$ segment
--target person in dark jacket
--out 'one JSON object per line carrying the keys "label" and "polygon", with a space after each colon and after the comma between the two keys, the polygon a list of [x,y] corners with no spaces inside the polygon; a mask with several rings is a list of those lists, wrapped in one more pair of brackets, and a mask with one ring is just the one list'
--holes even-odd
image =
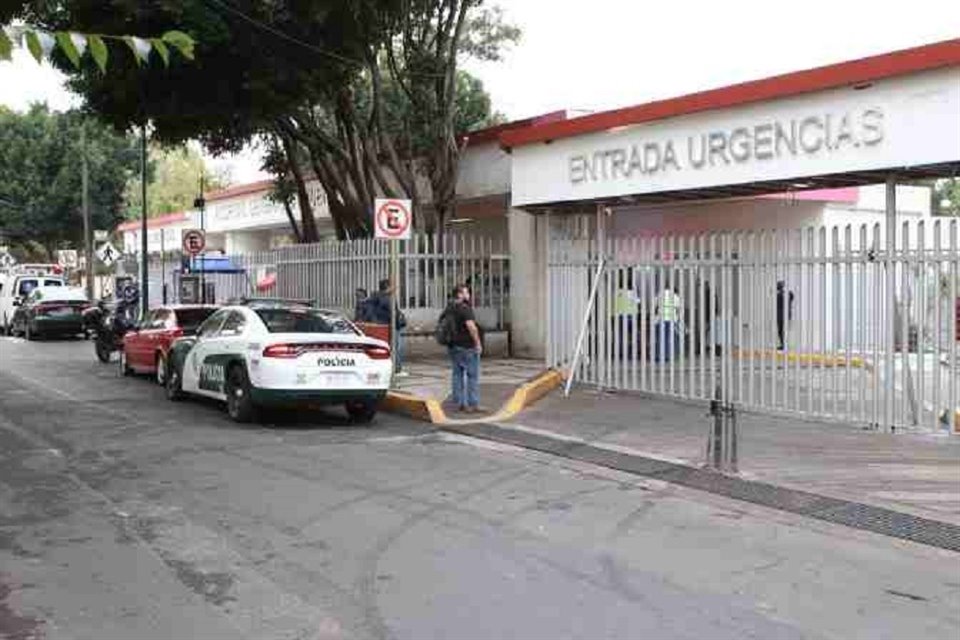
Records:
{"label": "person in dark jacket", "polygon": [[778,350],[785,350],[785,336],[786,324],[792,319],[794,298],[794,292],[786,290],[785,283],[783,280],[777,282],[776,303],[776,317],[778,341]]}
{"label": "person in dark jacket", "polygon": [[366,289],[362,288],[357,288],[355,291],[355,303],[354,318],[355,322],[364,322],[368,321],[367,313],[368,293]]}
{"label": "person in dark jacket", "polygon": [[[369,321],[390,326],[391,319],[391,300],[393,291],[390,279],[384,279],[379,282],[378,292],[371,297],[368,306]],[[404,375],[402,371],[403,351],[403,346],[401,330],[408,324],[404,315],[397,306],[395,310],[395,325],[396,337],[394,358],[397,375]]]}

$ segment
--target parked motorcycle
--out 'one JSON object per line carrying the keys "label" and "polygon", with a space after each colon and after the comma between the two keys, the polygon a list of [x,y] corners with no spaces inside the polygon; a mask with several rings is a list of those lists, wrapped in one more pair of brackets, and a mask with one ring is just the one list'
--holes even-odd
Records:
{"label": "parked motorcycle", "polygon": [[101,299],[96,306],[88,308],[83,314],[85,331],[93,337],[96,356],[102,363],[108,363],[113,352],[118,351],[122,348],[124,334],[136,325],[137,313],[137,303],[121,300],[108,302]]}

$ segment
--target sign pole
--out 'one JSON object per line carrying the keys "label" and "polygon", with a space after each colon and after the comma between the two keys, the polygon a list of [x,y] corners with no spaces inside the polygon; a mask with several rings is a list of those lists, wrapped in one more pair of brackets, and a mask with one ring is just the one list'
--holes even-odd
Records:
{"label": "sign pole", "polygon": [[397,240],[390,240],[390,255],[391,259],[390,266],[391,293],[390,300],[390,323],[391,351],[394,373],[398,373],[397,347],[399,343],[396,314],[397,310],[398,259]]}
{"label": "sign pole", "polygon": [[398,355],[399,338],[397,325],[399,265],[399,260],[397,242],[401,240],[409,240],[411,236],[412,218],[412,202],[409,200],[377,198],[374,203],[374,238],[385,239],[390,242],[390,324],[389,331],[392,360],[394,373],[399,372],[397,353]]}

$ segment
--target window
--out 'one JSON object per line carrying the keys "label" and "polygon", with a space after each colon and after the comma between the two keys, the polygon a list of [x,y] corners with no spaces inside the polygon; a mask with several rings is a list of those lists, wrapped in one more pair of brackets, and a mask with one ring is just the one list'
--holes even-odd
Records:
{"label": "window", "polygon": [[17,295],[25,297],[38,286],[38,279],[21,279],[18,284]]}
{"label": "window", "polygon": [[199,308],[175,309],[176,322],[183,330],[184,334],[192,334],[196,333],[199,326],[206,320],[212,316],[216,309],[210,308]]}
{"label": "window", "polygon": [[339,314],[310,308],[263,308],[255,311],[271,333],[314,333],[357,334],[352,324]]}
{"label": "window", "polygon": [[220,336],[238,336],[242,334],[245,328],[246,320],[242,313],[236,311],[232,311],[226,320],[223,325],[220,332]]}
{"label": "window", "polygon": [[202,324],[198,332],[198,337],[203,338],[212,338],[219,334],[220,327],[229,313],[225,310],[221,310],[210,317]]}
{"label": "window", "polygon": [[45,279],[43,286],[46,287],[56,287],[63,286],[63,282],[61,280],[57,280]]}
{"label": "window", "polygon": [[152,329],[159,330],[167,328],[167,321],[170,315],[169,311],[165,309],[158,309],[153,312],[152,319],[149,328]]}

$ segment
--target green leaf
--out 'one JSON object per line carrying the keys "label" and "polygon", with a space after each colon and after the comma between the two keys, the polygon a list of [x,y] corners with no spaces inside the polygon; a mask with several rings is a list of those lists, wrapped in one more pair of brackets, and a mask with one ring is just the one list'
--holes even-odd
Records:
{"label": "green leaf", "polygon": [[75,68],[80,68],[80,59],[79,54],[74,44],[69,32],[57,32],[55,35],[57,44]]}
{"label": "green leaf", "polygon": [[99,35],[92,34],[87,37],[91,55],[101,72],[105,74],[108,55],[108,50],[103,40]]}
{"label": "green leaf", "polygon": [[193,60],[194,56],[194,49],[195,43],[193,39],[184,32],[174,30],[165,32],[162,37],[163,41],[177,49],[182,55],[188,59]]}
{"label": "green leaf", "polygon": [[141,58],[136,44],[132,36],[125,36],[123,39],[127,44],[133,53],[136,62],[138,66],[141,65]]}
{"label": "green leaf", "polygon": [[12,50],[13,44],[11,40],[4,30],[0,27],[0,60],[11,60],[12,56]]}
{"label": "green leaf", "polygon": [[163,60],[165,66],[169,67],[169,51],[167,47],[161,39],[157,38],[151,38],[150,41],[154,48]]}
{"label": "green leaf", "polygon": [[24,34],[24,38],[27,48],[38,63],[42,63],[44,58],[43,49],[38,36],[36,32],[27,29]]}

